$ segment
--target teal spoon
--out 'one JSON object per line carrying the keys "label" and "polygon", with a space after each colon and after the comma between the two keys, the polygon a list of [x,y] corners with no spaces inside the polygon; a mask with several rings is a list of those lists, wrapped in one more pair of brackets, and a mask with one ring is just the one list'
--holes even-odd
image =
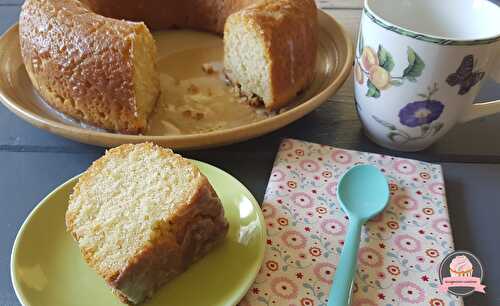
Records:
{"label": "teal spoon", "polygon": [[383,174],[375,167],[370,165],[359,165],[352,168],[343,175],[337,187],[337,193],[338,199],[342,208],[349,217],[349,225],[339,263],[337,267],[328,300],[328,306],[346,306],[351,304],[350,300],[354,274],[356,270],[357,256],[360,240],[361,228],[366,221],[380,213],[386,206],[389,201],[389,190],[387,181]]}

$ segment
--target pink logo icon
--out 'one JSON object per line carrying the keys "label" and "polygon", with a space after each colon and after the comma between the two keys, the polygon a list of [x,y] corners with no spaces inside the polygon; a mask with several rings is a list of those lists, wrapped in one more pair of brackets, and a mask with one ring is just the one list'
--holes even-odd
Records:
{"label": "pink logo icon", "polygon": [[476,292],[485,293],[485,287],[487,286],[481,284],[483,277],[483,268],[478,258],[469,252],[463,251],[454,251],[445,257],[440,266],[439,274],[441,283],[439,290],[443,292],[449,292],[457,296],[466,296]]}

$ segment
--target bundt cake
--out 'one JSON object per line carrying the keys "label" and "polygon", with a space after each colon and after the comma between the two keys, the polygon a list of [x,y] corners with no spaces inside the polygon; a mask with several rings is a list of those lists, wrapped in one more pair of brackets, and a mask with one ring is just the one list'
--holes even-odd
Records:
{"label": "bundt cake", "polygon": [[125,303],[136,304],[151,296],[158,288],[185,270],[188,266],[211,250],[214,245],[225,237],[228,227],[220,200],[204,175],[192,163],[169,150],[149,143],[134,145],[123,145],[108,151],[105,156],[99,159],[81,176],[70,197],[69,204],[66,214],[66,226],[78,244],[86,262],[101,275],[119,298]]}
{"label": "bundt cake", "polygon": [[128,0],[124,1],[102,0],[26,0],[22,8],[19,22],[21,51],[27,72],[35,88],[50,105],[62,112],[85,122],[113,131],[133,134],[145,132],[149,115],[153,110],[160,91],[159,79],[156,69],[156,46],[149,30],[183,28],[207,31],[224,35],[224,63],[226,75],[232,83],[246,95],[259,97],[268,109],[278,109],[309,84],[312,78],[316,54],[317,36],[316,6],[313,0],[208,0],[162,1]]}

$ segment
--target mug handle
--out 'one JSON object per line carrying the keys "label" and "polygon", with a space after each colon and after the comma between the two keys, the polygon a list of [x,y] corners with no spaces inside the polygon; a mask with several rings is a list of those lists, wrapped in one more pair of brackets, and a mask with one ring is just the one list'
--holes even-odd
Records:
{"label": "mug handle", "polygon": [[[500,113],[500,100],[493,101],[473,104],[464,114],[458,121],[462,123],[497,113]],[[493,57],[493,67],[489,75],[495,80],[497,84],[500,84],[500,43],[498,43],[497,54],[499,55]]]}

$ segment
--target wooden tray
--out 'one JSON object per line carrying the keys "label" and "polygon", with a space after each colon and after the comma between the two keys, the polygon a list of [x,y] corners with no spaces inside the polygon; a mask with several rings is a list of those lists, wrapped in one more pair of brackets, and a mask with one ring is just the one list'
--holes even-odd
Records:
{"label": "wooden tray", "polygon": [[351,71],[354,53],[351,39],[341,25],[330,15],[318,10],[319,28],[319,43],[316,73],[313,84],[303,93],[298,98],[294,107],[280,114],[252,123],[232,128],[197,134],[165,135],[128,135],[98,131],[94,129],[72,125],[52,114],[43,104],[33,87],[27,74],[21,57],[17,24],[10,28],[0,39],[0,101],[9,109],[21,118],[35,126],[64,137],[80,142],[107,147],[111,147],[126,143],[136,143],[150,141],[165,146],[177,149],[199,149],[224,145],[242,141],[260,136],[278,129],[304,116],[319,106],[335,93],[342,85]]}

